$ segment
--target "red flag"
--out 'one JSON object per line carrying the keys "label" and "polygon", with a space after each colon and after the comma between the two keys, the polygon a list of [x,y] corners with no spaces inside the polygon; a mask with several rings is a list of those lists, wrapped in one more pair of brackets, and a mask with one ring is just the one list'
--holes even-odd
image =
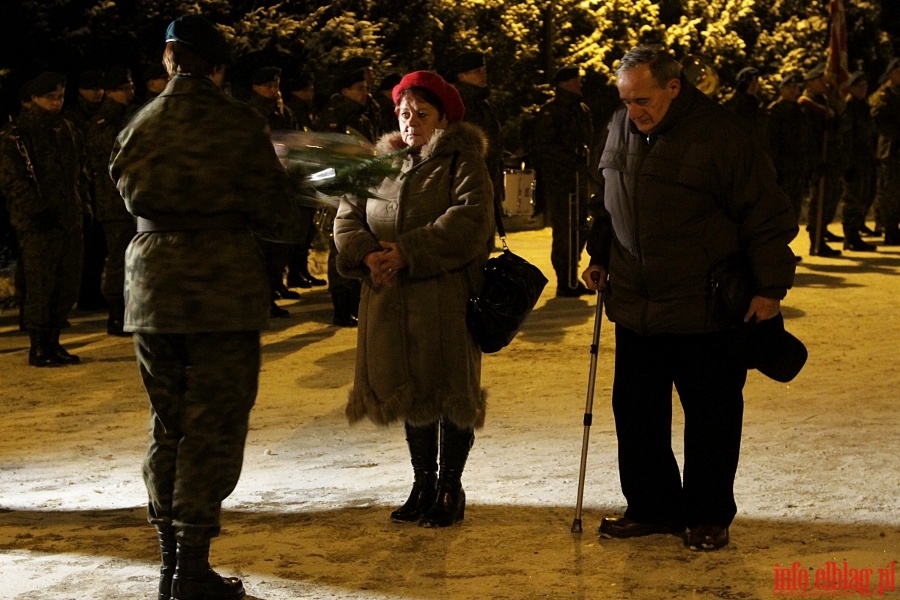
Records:
{"label": "red flag", "polygon": [[847,33],[845,13],[842,0],[830,0],[829,9],[831,21],[829,46],[827,55],[826,72],[831,75],[832,80],[836,83],[838,90],[844,90],[849,79]]}

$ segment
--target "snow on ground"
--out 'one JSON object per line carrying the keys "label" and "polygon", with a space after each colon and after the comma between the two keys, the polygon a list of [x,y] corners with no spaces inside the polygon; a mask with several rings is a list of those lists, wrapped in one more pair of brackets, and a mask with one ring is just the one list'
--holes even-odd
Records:
{"label": "snow on ground", "polygon": [[[615,438],[609,403],[614,345],[610,323],[603,324],[587,472],[582,536],[572,535],[595,300],[555,298],[551,282],[521,335],[507,349],[484,359],[484,383],[490,390],[487,425],[477,436],[464,479],[468,502],[464,523],[437,531],[390,523],[388,513],[406,497],[412,478],[401,427],[347,426],[342,410],[353,369],[355,331],[331,327],[328,294],[322,288],[304,292],[299,301],[281,303],[292,313],[263,334],[263,370],[241,482],[223,507],[223,535],[213,542],[212,563],[222,573],[242,576],[251,599],[634,599],[812,597],[816,574],[834,583],[834,571],[870,575],[869,592],[897,598],[894,564],[900,560],[900,465],[897,350],[900,247],[836,259],[808,258],[802,239],[793,246],[804,258],[783,309],[788,329],[808,344],[810,361],[795,381],[782,385],[751,371],[747,382],[743,450],[736,485],[739,513],[731,529],[732,545],[716,553],[692,553],[673,535],[631,540],[600,540],[595,533],[601,517],[624,509],[617,476]],[[147,403],[128,340],[106,336],[103,313],[75,313],[62,341],[84,359],[81,366],[53,369],[27,368],[27,337],[17,331],[16,314],[7,310],[0,315],[0,575],[2,600],[40,600],[154,598],[158,558],[153,528],[146,524],[140,466],[146,442]],[[549,273],[549,229],[511,233],[510,246]],[[675,410],[674,444],[680,447],[680,410]]]}

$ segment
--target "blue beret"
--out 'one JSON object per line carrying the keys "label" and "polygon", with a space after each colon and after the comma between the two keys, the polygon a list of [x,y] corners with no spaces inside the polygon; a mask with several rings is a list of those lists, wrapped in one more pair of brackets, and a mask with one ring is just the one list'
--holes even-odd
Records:
{"label": "blue beret", "polygon": [[174,41],[185,46],[198,55],[214,65],[225,64],[231,64],[233,60],[229,46],[222,32],[211,22],[199,15],[184,15],[171,22],[167,29],[165,39],[166,43]]}

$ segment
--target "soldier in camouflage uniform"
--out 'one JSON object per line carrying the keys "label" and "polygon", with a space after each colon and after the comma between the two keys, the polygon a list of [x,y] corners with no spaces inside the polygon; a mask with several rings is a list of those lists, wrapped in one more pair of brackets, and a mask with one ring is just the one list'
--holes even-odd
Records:
{"label": "soldier in camouflage uniform", "polygon": [[[339,91],[332,95],[316,124],[316,130],[340,133],[355,133],[361,135],[370,142],[374,142],[377,134],[376,129],[367,115],[368,87],[365,68],[360,68],[343,74],[336,80],[335,88]],[[343,277],[338,273],[336,265],[337,251],[333,239],[329,239],[328,273],[328,288],[332,298],[333,308],[333,324],[342,327],[356,327],[361,286],[359,280]]]}
{"label": "soldier in camouflage uniform", "polygon": [[136,357],[151,406],[151,441],[143,468],[149,499],[149,520],[157,527],[162,561],[159,584],[159,600],[233,600],[245,596],[239,579],[221,577],[208,567],[209,541],[220,533],[220,508],[238,482],[251,411],[257,392],[260,357],[260,330],[266,326],[269,312],[269,288],[262,256],[254,236],[294,242],[309,227],[303,210],[269,140],[266,118],[220,89],[231,54],[222,32],[200,16],[191,15],[175,19],[167,30],[164,60],[173,78],[160,96],[143,107],[117,137],[108,169],[130,213],[137,217],[137,233],[126,251],[125,330],[133,332]]}
{"label": "soldier in camouflage uniform", "polygon": [[557,277],[557,296],[578,296],[592,293],[579,283],[578,262],[587,239],[589,229],[588,212],[589,179],[588,175],[589,149],[592,145],[594,136],[591,111],[582,100],[580,71],[578,67],[570,66],[559,69],[552,79],[556,87],[556,96],[541,108],[535,129],[534,149],[537,172],[537,188],[549,213],[552,231],[551,261]]}
{"label": "soldier in camouflage uniform", "polygon": [[900,59],[894,59],[889,63],[884,76],[884,82],[869,99],[874,129],[878,136],[876,146],[876,157],[879,161],[876,203],[880,213],[881,223],[884,227],[884,245],[900,245]]}
{"label": "soldier in camouflage uniform", "polygon": [[842,198],[842,222],[845,240],[843,249],[857,251],[876,251],[876,246],[862,240],[860,233],[865,227],[865,217],[874,198],[876,171],[875,148],[875,137],[867,99],[868,83],[864,71],[857,71],[850,76],[846,91],[848,95],[843,120],[845,131],[845,149],[847,166],[844,172],[845,183]]}
{"label": "soldier in camouflage uniform", "polygon": [[805,115],[797,102],[802,90],[802,74],[798,71],[787,71],[782,73],[779,89],[780,97],[768,106],[765,133],[768,151],[776,169],[778,186],[788,195],[796,218],[800,219],[804,200],[808,190],[809,166],[809,131]]}
{"label": "soldier in camouflage uniform", "polygon": [[471,51],[460,54],[452,60],[448,69],[448,81],[454,84],[462,97],[465,107],[464,121],[472,123],[480,127],[485,134],[487,145],[485,160],[492,181],[495,206],[501,208],[505,193],[502,124],[497,112],[489,100],[490,92],[487,81],[487,69],[483,52]]}
{"label": "soldier in camouflage uniform", "polygon": [[[298,130],[298,122],[291,109],[283,102],[280,91],[281,68],[268,66],[257,69],[251,77],[252,94],[247,103],[265,117],[271,130]],[[284,274],[289,254],[289,247],[283,244],[261,239],[259,243],[265,257],[265,261],[270,283],[271,300],[270,305],[270,314],[274,317],[289,317],[289,312],[276,304],[276,299],[299,299],[299,294],[287,288],[284,283]]]}
{"label": "soldier in camouflage uniform", "polygon": [[0,143],[0,187],[9,204],[11,221],[18,235],[27,293],[25,297],[24,322],[31,340],[28,364],[39,367],[75,364],[80,360],[59,345],[60,329],[68,326],[68,315],[78,296],[82,256],[82,220],[86,206],[83,201],[86,188],[83,141],[71,123],[61,115],[65,89],[65,79],[61,74],[47,72],[40,75],[30,84],[33,107],[22,113],[13,125],[6,129]]}
{"label": "soldier in camouflage uniform", "polygon": [[125,251],[136,231],[133,217],[128,211],[108,172],[109,157],[117,135],[134,112],[134,108],[131,104],[135,94],[135,86],[129,69],[115,68],[106,72],[102,80],[105,96],[100,109],[88,124],[86,139],[88,161],[94,184],[94,216],[104,235],[107,249],[101,287],[102,293],[109,306],[107,332],[111,335],[123,336],[124,310]]}

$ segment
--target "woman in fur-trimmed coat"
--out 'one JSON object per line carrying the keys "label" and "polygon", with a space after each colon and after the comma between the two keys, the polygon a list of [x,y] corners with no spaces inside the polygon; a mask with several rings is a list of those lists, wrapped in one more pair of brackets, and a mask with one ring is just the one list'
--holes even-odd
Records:
{"label": "woman in fur-trimmed coat", "polygon": [[[448,526],[464,518],[465,495],[459,482],[476,429],[484,425],[485,393],[481,386],[481,353],[465,323],[467,298],[480,284],[481,268],[487,260],[494,229],[492,186],[484,161],[485,137],[479,128],[461,121],[464,111],[458,92],[435,73],[420,71],[407,75],[392,91],[401,130],[384,136],[376,146],[380,155],[409,150],[393,159],[401,174],[384,179],[367,199],[343,198],[334,226],[338,268],[345,276],[363,279],[360,308],[355,378],[346,411],[351,423],[366,417],[379,425],[404,420],[416,481],[408,502],[390,515],[397,522],[419,521],[424,526]],[[440,473],[437,464],[439,427],[441,432]]]}

